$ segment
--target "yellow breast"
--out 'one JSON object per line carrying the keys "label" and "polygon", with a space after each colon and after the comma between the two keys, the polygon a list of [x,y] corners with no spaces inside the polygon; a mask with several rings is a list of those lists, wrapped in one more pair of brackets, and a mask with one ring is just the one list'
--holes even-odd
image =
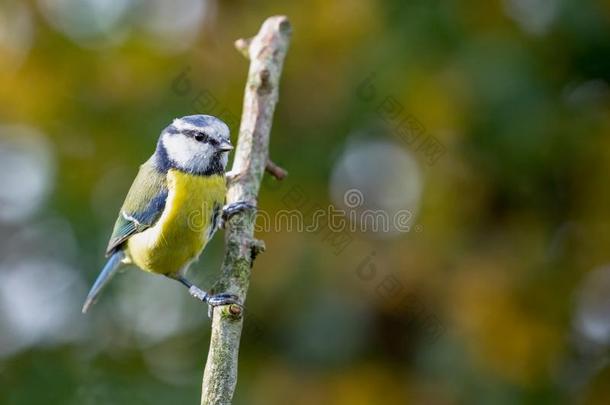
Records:
{"label": "yellow breast", "polygon": [[169,275],[177,274],[188,266],[192,261],[196,260],[213,234],[214,229],[213,216],[219,215],[225,198],[226,190],[226,181],[223,175],[200,176],[184,173],[171,168],[168,173],[168,184],[169,192],[164,210],[158,222],[152,227],[141,233],[132,236],[128,241],[128,252],[134,264],[144,270]]}

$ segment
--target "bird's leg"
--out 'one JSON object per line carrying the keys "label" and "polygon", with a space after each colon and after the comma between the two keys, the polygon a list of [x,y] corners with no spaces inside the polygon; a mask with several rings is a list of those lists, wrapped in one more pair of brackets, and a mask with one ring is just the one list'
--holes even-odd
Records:
{"label": "bird's leg", "polygon": [[212,317],[213,308],[217,306],[228,305],[234,304],[241,305],[237,296],[233,294],[223,293],[211,295],[193,284],[182,276],[171,277],[188,288],[191,296],[203,302],[208,304],[208,317]]}
{"label": "bird's leg", "polygon": [[239,201],[229,204],[225,205],[222,210],[222,213],[220,227],[225,228],[225,225],[231,217],[240,212],[247,210],[256,210],[256,205],[245,201]]}

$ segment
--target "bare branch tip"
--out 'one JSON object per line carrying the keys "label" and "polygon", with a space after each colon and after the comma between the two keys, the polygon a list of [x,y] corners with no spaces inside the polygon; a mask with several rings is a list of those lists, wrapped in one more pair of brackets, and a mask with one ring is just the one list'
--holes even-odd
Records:
{"label": "bare branch tip", "polygon": [[292,32],[292,28],[291,24],[287,18],[280,22],[279,28],[281,33],[288,35],[290,35]]}
{"label": "bare branch tip", "polygon": [[241,38],[237,40],[236,40],[234,44],[236,49],[245,57],[250,60],[250,54],[249,54],[251,42],[252,42],[252,38]]}
{"label": "bare branch tip", "polygon": [[261,26],[261,31],[265,30],[270,29],[274,31],[278,31],[284,35],[290,35],[292,30],[290,21],[287,16],[283,15],[277,15],[268,18],[264,23],[262,27]]}
{"label": "bare branch tip", "polygon": [[265,169],[267,173],[268,173],[276,179],[278,180],[282,180],[288,176],[288,172],[283,168],[279,166],[271,160],[267,160],[267,161]]}

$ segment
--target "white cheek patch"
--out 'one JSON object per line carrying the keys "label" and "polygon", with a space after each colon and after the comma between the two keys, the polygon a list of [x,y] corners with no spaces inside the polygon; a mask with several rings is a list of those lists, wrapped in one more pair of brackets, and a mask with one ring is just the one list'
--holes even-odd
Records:
{"label": "white cheek patch", "polygon": [[167,152],[168,157],[180,168],[188,171],[192,171],[196,172],[203,171],[207,168],[213,155],[213,148],[208,144],[199,142],[192,138],[179,134],[167,135],[163,137],[163,144]]}

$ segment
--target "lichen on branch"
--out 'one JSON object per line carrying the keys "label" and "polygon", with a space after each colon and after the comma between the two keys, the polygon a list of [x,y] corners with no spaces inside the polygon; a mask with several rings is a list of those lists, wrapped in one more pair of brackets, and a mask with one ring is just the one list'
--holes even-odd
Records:
{"label": "lichen on branch", "polygon": [[[232,172],[238,175],[230,182],[227,194],[227,204],[243,201],[256,205],[262,177],[266,170],[280,180],[287,173],[269,159],[269,141],[273,115],[278,98],[279,83],[284,60],[289,46],[291,27],[286,16],[274,16],[267,19],[253,38],[236,40],[235,47],[251,61],[245,91],[240,129]],[[238,355],[243,321],[243,310],[234,304],[215,308],[213,315],[210,345],[203,378],[201,405],[231,404],[237,380]],[[222,267],[222,276],[217,286],[220,291],[238,295],[240,302],[245,303],[254,258],[264,249],[264,244],[254,238],[255,211],[247,210],[234,215],[227,223],[225,237],[225,256]]]}

